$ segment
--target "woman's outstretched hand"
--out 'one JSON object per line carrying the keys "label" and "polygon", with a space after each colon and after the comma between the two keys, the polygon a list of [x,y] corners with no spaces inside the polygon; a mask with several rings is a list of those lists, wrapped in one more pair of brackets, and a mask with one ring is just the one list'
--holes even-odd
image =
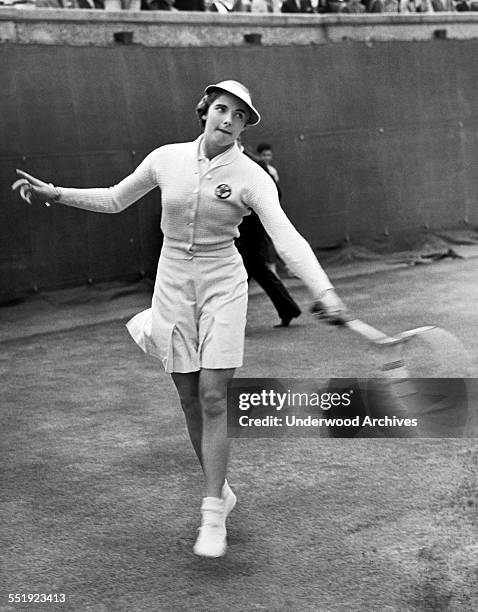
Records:
{"label": "woman's outstretched hand", "polygon": [[347,309],[340,298],[339,298],[334,289],[329,289],[322,295],[320,299],[314,302],[310,310],[318,318],[325,321],[330,324],[335,325],[343,325],[350,318]]}
{"label": "woman's outstretched hand", "polygon": [[46,183],[32,176],[21,170],[16,169],[16,173],[21,177],[12,184],[12,190],[18,192],[21,198],[29,204],[44,204],[50,207],[50,203],[58,200],[59,193],[57,189],[51,184]]}

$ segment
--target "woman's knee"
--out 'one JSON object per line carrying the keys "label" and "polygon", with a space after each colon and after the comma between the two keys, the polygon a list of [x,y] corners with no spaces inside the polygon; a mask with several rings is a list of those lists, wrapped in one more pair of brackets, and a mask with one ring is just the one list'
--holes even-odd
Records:
{"label": "woman's knee", "polygon": [[202,388],[200,395],[200,401],[202,412],[205,416],[213,417],[222,415],[227,411],[226,399],[226,392],[219,388]]}

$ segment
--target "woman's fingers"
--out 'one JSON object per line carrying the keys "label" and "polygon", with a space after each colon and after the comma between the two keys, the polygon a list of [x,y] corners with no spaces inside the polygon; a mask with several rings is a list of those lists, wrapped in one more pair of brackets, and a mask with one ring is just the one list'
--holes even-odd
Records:
{"label": "woman's fingers", "polygon": [[25,179],[17,179],[12,185],[12,190],[14,190],[14,191],[18,189],[23,185],[27,185],[30,183]]}
{"label": "woman's fingers", "polygon": [[21,170],[17,169],[16,170],[17,174],[25,179],[33,185],[36,186],[41,187],[46,185],[46,183]]}
{"label": "woman's fingers", "polygon": [[23,185],[20,188],[20,194],[22,198],[23,199],[29,204],[31,204],[32,189],[30,185],[28,183]]}
{"label": "woman's fingers", "polygon": [[34,186],[26,179],[19,179],[12,184],[12,190],[17,191],[22,199],[31,205],[35,200],[35,203],[43,203],[48,207],[51,205],[48,201],[49,194],[43,188]]}
{"label": "woman's fingers", "polygon": [[17,179],[12,186],[12,190],[17,191],[23,200],[30,204],[34,203],[43,203],[50,207],[48,199],[52,197],[52,193],[53,189],[52,186],[36,178],[21,170],[17,169],[16,171],[22,178]]}
{"label": "woman's fingers", "polygon": [[28,180],[24,179],[19,179],[12,184],[12,190],[16,191],[18,190],[20,197],[25,201],[31,204],[31,196],[33,187]]}

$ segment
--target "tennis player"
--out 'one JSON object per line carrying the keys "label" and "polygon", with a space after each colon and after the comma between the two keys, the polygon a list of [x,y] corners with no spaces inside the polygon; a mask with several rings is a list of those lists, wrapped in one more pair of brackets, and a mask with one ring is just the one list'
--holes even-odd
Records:
{"label": "tennis player", "polygon": [[226,552],[226,519],[237,500],[226,480],[229,446],[226,424],[226,401],[227,383],[242,364],[246,319],[248,283],[242,259],[234,245],[238,225],[251,208],[258,214],[279,255],[310,290],[314,309],[321,317],[332,323],[341,320],[345,308],[309,245],[293,226],[281,208],[273,179],[258,165],[241,152],[235,141],[247,126],[259,124],[260,117],[245,86],[233,79],[207,86],[196,110],[204,131],[195,141],[162,146],[150,153],[132,174],[111,188],[78,189],[53,186],[18,170],[21,178],[12,185],[28,203],[58,203],[95,212],[120,213],[155,187],[161,188],[163,210],[161,224],[164,240],[158,267],[151,308],[136,315],[127,325],[129,332],[143,351],[161,360],[166,372],[171,374],[179,396],[191,441],[204,473],[205,489],[201,507],[201,524],[193,552],[204,557],[220,557]]}

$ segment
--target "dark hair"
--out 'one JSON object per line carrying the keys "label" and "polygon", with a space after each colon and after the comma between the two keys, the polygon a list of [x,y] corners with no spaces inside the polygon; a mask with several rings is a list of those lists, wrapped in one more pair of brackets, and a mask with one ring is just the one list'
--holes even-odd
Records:
{"label": "dark hair", "polygon": [[[196,112],[199,120],[202,126],[205,127],[206,120],[204,118],[213,102],[221,95],[228,92],[224,90],[218,88],[211,91],[203,96],[198,103],[196,107]],[[248,117],[250,118],[251,114],[248,109]],[[249,121],[249,119],[246,119],[246,125]]]}
{"label": "dark hair", "polygon": [[204,128],[206,121],[203,115],[207,115],[208,109],[212,104],[221,94],[221,90],[214,90],[207,94],[206,94],[201,98],[196,107],[196,111],[199,121]]}
{"label": "dark hair", "polygon": [[270,150],[272,151],[272,147],[270,144],[266,143],[260,143],[257,147],[256,151],[257,151],[258,154],[261,154],[263,151]]}

